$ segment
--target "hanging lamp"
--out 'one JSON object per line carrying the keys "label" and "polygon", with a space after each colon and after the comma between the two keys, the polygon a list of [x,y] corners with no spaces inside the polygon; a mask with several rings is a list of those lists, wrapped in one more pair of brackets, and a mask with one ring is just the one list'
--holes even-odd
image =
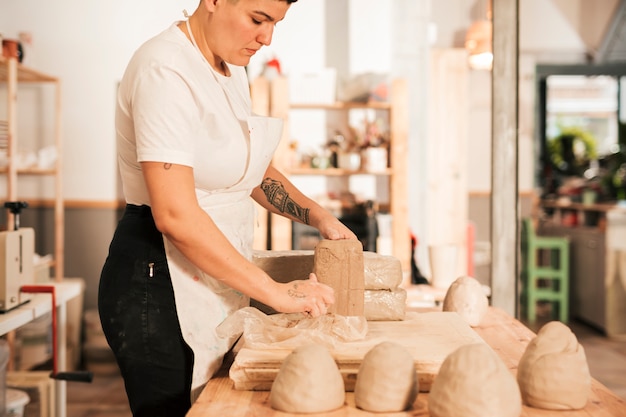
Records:
{"label": "hanging lamp", "polygon": [[493,29],[491,11],[491,0],[488,0],[486,19],[474,22],[467,31],[465,42],[465,47],[469,54],[468,61],[470,68],[480,70],[491,70],[493,61],[492,44],[492,31]]}

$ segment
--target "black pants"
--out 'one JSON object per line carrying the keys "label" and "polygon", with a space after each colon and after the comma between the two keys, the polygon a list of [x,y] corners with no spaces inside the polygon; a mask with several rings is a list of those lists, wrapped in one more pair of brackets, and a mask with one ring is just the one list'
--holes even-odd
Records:
{"label": "black pants", "polygon": [[190,407],[190,395],[193,360],[193,353],[182,337],[174,300],[174,296],[161,233],[157,230],[149,207],[128,205],[116,229],[100,279],[98,298],[98,304],[101,322],[107,340],[114,353],[121,371],[133,416],[166,417],[184,416]]}

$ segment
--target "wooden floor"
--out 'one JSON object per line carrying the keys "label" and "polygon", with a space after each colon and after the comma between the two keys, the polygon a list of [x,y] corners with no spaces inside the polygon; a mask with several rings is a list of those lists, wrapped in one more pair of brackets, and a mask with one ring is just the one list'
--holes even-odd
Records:
{"label": "wooden floor", "polygon": [[[132,417],[128,407],[122,381],[118,374],[106,373],[96,373],[92,383],[67,382],[67,417]],[[626,401],[626,339],[617,340],[607,338],[597,331],[577,321],[568,323],[585,349],[586,354],[592,376]],[[33,401],[26,406],[24,417],[39,417],[39,411],[37,398],[33,397]],[[534,325],[528,325],[532,330],[537,331],[543,322],[539,321]]]}
{"label": "wooden floor", "polygon": [[67,417],[132,417],[127,401],[122,379],[119,374],[96,374],[92,383],[88,384],[83,383],[71,382],[67,384]]}

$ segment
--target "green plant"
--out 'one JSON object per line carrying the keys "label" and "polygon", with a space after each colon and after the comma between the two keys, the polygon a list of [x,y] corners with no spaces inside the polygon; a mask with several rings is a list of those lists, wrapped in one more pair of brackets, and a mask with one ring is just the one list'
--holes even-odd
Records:
{"label": "green plant", "polygon": [[563,127],[559,135],[550,139],[547,143],[550,160],[557,170],[563,173],[570,174],[581,174],[591,160],[597,159],[597,144],[596,140],[590,132],[578,127]]}

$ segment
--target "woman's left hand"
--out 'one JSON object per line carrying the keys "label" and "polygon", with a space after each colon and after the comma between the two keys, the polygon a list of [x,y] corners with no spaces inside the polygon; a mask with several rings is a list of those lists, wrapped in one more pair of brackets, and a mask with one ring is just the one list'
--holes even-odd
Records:
{"label": "woman's left hand", "polygon": [[330,240],[340,240],[345,239],[358,240],[357,236],[347,227],[336,218],[332,216],[328,216],[318,225],[318,229],[323,237]]}

